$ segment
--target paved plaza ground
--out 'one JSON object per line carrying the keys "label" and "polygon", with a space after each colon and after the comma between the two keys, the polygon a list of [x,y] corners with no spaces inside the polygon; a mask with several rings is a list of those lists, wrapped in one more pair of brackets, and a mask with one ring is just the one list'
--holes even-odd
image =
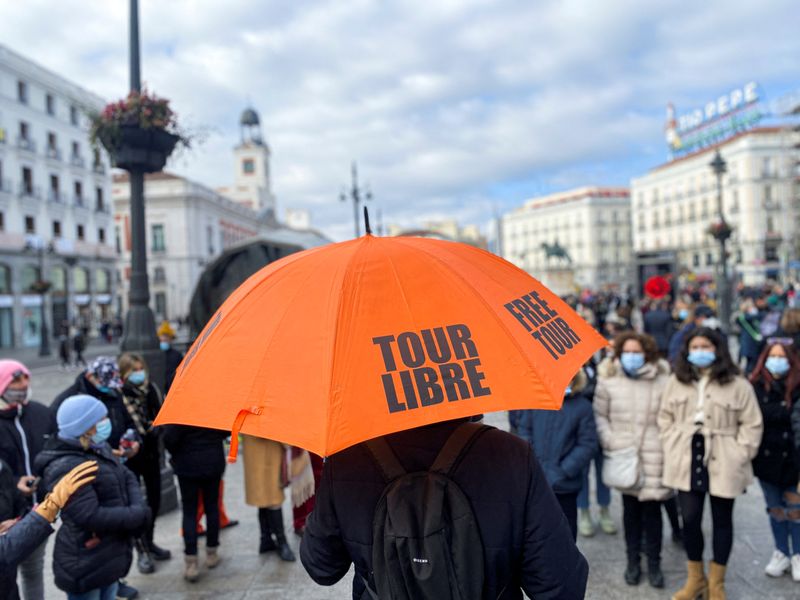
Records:
{"label": "paved plaza ground", "polygon": [[[299,562],[293,564],[280,562],[274,553],[261,557],[257,551],[259,533],[255,509],[244,505],[242,464],[229,465],[226,475],[226,506],[231,517],[241,520],[239,526],[223,531],[221,538],[222,564],[213,572],[205,571],[197,584],[187,584],[182,578],[182,542],[179,536],[180,514],[177,510],[161,517],[156,528],[156,543],[171,550],[175,558],[158,565],[158,571],[151,575],[139,575],[134,563],[128,581],[140,590],[140,598],[156,600],[192,600],[222,598],[226,600],[299,598],[311,600],[350,599],[351,575],[346,576],[338,585],[327,588],[319,587],[308,578]],[[729,567],[728,596],[729,600],[748,600],[762,598],[774,600],[797,600],[800,596],[800,584],[794,584],[788,575],[776,581],[763,575],[763,567],[772,551],[771,537],[760,489],[754,484],[735,504],[735,544]],[[621,531],[613,537],[599,533],[593,539],[579,539],[579,546],[591,565],[587,599],[642,600],[669,598],[684,580],[685,554],[669,540],[669,527],[665,519],[665,536],[663,564],[667,588],[661,591],[653,590],[645,582],[634,588],[627,586],[622,577],[625,564],[624,542]],[[77,371],[63,372],[50,361],[36,359],[33,374],[34,397],[47,403],[77,375]],[[47,599],[65,597],[55,587],[52,580],[51,553],[53,542],[50,538],[46,568]],[[487,415],[487,423],[503,428],[507,427],[505,413]],[[619,495],[615,493],[611,509],[621,528],[621,506]],[[110,347],[90,347],[87,356],[109,351]],[[300,540],[291,533],[289,542],[297,552]],[[288,503],[284,508],[288,532],[290,513]],[[710,527],[706,514],[706,531]]]}

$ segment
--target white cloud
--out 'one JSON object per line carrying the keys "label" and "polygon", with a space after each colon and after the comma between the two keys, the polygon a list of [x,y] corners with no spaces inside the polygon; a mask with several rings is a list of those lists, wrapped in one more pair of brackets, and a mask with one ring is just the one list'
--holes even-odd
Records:
{"label": "white cloud", "polygon": [[[617,0],[474,1],[362,0],[267,2],[236,0],[141,0],[143,78],[155,92],[169,97],[189,125],[209,127],[212,133],[204,145],[172,166],[175,170],[213,186],[227,183],[232,166],[230,152],[238,137],[237,119],[248,100],[259,110],[265,135],[273,151],[274,188],[280,204],[312,208],[315,224],[337,238],[351,235],[352,207],[338,202],[339,189],[349,182],[349,164],[355,158],[372,188],[385,220],[409,224],[438,216],[455,216],[464,221],[485,223],[495,205],[508,206],[549,187],[625,182],[645,157],[659,162],[664,104],[671,100],[681,109],[691,107],[748,80],[759,80],[767,89],[792,86],[800,56],[797,9],[792,0],[771,0],[761,3],[706,2],[634,3]],[[4,2],[0,14],[8,46],[110,99],[124,94],[127,86],[127,2]],[[532,190],[518,184],[534,181]]]}

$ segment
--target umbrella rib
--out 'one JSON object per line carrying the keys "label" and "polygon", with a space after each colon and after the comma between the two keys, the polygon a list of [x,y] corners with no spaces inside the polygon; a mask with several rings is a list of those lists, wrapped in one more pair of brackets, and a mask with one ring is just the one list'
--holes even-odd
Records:
{"label": "umbrella rib", "polygon": [[417,244],[407,244],[407,246],[431,258],[442,266],[446,267],[448,272],[453,273],[466,287],[474,290],[476,295],[485,306],[488,311],[506,333],[518,350],[520,354],[525,360],[531,371],[541,382],[542,376],[537,373],[533,373],[535,366],[531,364],[526,352],[503,321],[500,318],[492,306],[483,296],[477,287],[471,285],[460,272],[449,267],[440,257]]}

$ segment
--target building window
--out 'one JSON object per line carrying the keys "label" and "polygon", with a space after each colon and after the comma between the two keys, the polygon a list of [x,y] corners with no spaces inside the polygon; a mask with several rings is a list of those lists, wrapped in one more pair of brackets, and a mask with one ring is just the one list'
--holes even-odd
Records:
{"label": "building window", "polygon": [[50,174],[50,199],[53,201],[59,201],[60,184],[58,175]]}
{"label": "building window", "polygon": [[767,233],[770,234],[775,233],[776,229],[775,228],[774,217],[770,216],[768,216],[766,220],[766,225]]}
{"label": "building window", "polygon": [[70,106],[70,123],[74,126],[78,126],[79,124],[78,109],[74,106]]}
{"label": "building window", "polygon": [[764,157],[762,163],[762,178],[768,178],[774,176],[774,165],[773,161],[771,157]]}
{"label": "building window", "polygon": [[155,312],[160,319],[164,319],[168,318],[167,312],[167,308],[166,295],[164,292],[158,292],[154,295],[155,301]]}
{"label": "building window", "polygon": [[0,231],[5,231],[4,222],[4,213],[2,212],[0,212]]}
{"label": "building window", "polygon": [[17,85],[17,95],[19,103],[28,104],[28,87],[26,82],[18,80]]}
{"label": "building window", "polygon": [[75,202],[76,206],[82,207],[83,203],[82,182],[78,181],[74,181],[74,188]]}
{"label": "building window", "polygon": [[153,224],[151,227],[151,244],[152,242],[151,250],[155,252],[163,252],[166,250],[165,243],[164,227],[163,224]]}
{"label": "building window", "polygon": [[699,267],[700,265],[700,257],[698,253],[694,253],[693,256],[692,261],[693,267]]}
{"label": "building window", "polygon": [[80,157],[80,145],[77,141],[73,141],[71,145],[72,151],[72,157],[76,158]]}
{"label": "building window", "polygon": [[45,100],[46,107],[46,111],[48,115],[55,115],[55,99],[52,94],[47,93]]}
{"label": "building window", "polygon": [[740,265],[743,261],[743,253],[741,249],[737,249],[736,252],[736,262]]}
{"label": "building window", "polygon": [[21,271],[21,285],[23,292],[31,292],[35,286],[36,283],[41,279],[38,267],[31,265],[24,266]]}
{"label": "building window", "polygon": [[0,294],[11,294],[11,271],[10,267],[6,265],[0,264]]}
{"label": "building window", "polygon": [[765,258],[767,262],[776,262],[779,260],[778,255],[778,247],[776,246],[770,245],[765,247]]}
{"label": "building window", "polygon": [[99,227],[98,232],[98,240],[100,244],[105,244],[106,240],[105,229]]}
{"label": "building window", "polygon": [[24,121],[19,121],[19,135],[20,139],[26,141],[26,142],[30,141],[30,128],[28,123]]}
{"label": "building window", "polygon": [[706,255],[706,265],[708,266],[713,265],[714,261],[713,260],[713,255],[711,252],[707,252]]}
{"label": "building window", "polygon": [[773,200],[772,187],[771,185],[764,185],[764,196],[763,194],[764,201],[764,208],[771,208]]}
{"label": "building window", "polygon": [[52,224],[52,229],[53,237],[59,238],[62,234],[62,231],[61,222],[57,220],[55,220]]}
{"label": "building window", "polygon": [[253,174],[255,171],[255,163],[253,159],[244,159],[242,162],[243,174]]}
{"label": "building window", "polygon": [[209,225],[207,228],[207,248],[209,256],[214,254],[213,231],[213,227]]}
{"label": "building window", "polygon": [[29,196],[33,194],[33,180],[32,169],[28,167],[22,167],[22,190],[24,194]]}
{"label": "building window", "polygon": [[732,190],[732,196],[731,207],[730,209],[732,213],[739,213],[739,197],[738,190]]}
{"label": "building window", "polygon": [[99,268],[95,272],[95,285],[97,293],[106,293],[110,292],[110,275],[108,270]]}
{"label": "building window", "polygon": [[78,224],[76,230],[76,236],[79,241],[84,241],[85,239],[85,230],[84,225],[80,224]]}
{"label": "building window", "polygon": [[89,277],[88,270],[83,267],[76,267],[73,271],[73,287],[75,293],[85,293],[89,291]]}
{"label": "building window", "polygon": [[154,276],[153,278],[155,283],[162,283],[166,281],[165,269],[161,266],[156,266],[154,269]]}
{"label": "building window", "polygon": [[121,254],[122,249],[121,248],[121,237],[120,228],[119,226],[115,226],[115,246],[117,254]]}
{"label": "building window", "polygon": [[105,210],[104,198],[103,191],[103,187],[96,187],[96,209],[99,213]]}

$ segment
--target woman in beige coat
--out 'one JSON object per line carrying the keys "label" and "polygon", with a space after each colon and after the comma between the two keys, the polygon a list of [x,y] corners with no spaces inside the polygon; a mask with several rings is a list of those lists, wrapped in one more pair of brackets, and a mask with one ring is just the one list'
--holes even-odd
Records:
{"label": "woman in beige coat", "polygon": [[259,550],[261,554],[276,550],[282,560],[291,562],[296,560],[295,556],[288,544],[285,534],[282,511],[286,473],[286,449],[280,442],[242,434],[242,442],[245,482],[245,500],[247,504],[258,508],[259,523],[261,532]]}
{"label": "woman in beige coat", "polygon": [[[762,417],[753,388],[739,373],[730,356],[726,341],[717,330],[701,327],[691,332],[685,341],[675,363],[675,371],[663,393],[659,422],[665,455],[663,484],[679,490],[679,500],[684,521],[684,541],[688,559],[688,577],[685,586],[673,596],[673,600],[693,600],[700,595],[708,594],[711,600],[725,599],[724,582],[725,570],[733,542],[733,500],[744,492],[753,479],[751,460],[756,456],[762,436]],[[703,570],[703,538],[701,526],[703,509],[706,494],[710,499],[712,516],[713,556],[708,581]]]}
{"label": "woman in beige coat", "polygon": [[655,341],[651,336],[632,332],[624,332],[615,339],[613,360],[601,364],[594,399],[594,409],[600,445],[605,452],[633,446],[637,448],[641,468],[644,476],[642,486],[632,489],[622,489],[623,517],[627,556],[627,566],[624,576],[628,585],[637,585],[641,578],[640,558],[643,532],[645,539],[645,552],[648,562],[648,579],[652,587],[664,588],[664,580],[660,565],[662,534],[661,503],[673,493],[662,485],[663,454],[657,421],[662,393],[669,376],[669,365],[659,357]]}

